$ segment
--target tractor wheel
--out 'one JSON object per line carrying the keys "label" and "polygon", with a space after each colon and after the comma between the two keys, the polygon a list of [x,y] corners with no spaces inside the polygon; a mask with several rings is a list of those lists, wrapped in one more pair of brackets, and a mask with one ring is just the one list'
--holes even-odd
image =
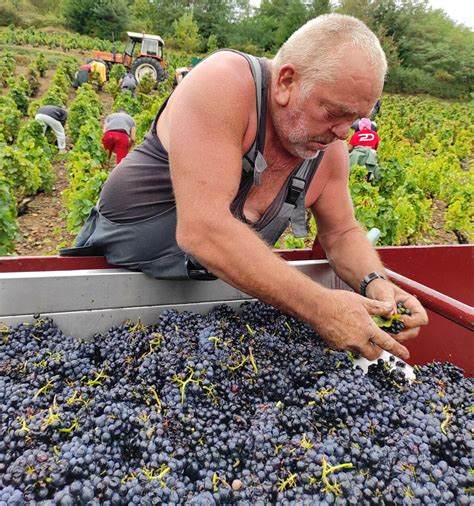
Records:
{"label": "tractor wheel", "polygon": [[152,58],[146,57],[140,57],[142,58],[137,58],[131,67],[131,72],[139,82],[142,77],[146,74],[150,74],[158,83],[163,80],[165,75],[164,71],[158,61]]}

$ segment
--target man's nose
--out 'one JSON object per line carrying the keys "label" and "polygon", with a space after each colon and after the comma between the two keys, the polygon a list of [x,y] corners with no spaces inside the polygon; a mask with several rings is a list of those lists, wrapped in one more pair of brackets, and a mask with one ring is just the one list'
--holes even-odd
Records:
{"label": "man's nose", "polygon": [[349,134],[351,126],[352,125],[348,124],[345,123],[343,124],[334,125],[331,129],[332,132],[338,139],[343,140],[347,138]]}

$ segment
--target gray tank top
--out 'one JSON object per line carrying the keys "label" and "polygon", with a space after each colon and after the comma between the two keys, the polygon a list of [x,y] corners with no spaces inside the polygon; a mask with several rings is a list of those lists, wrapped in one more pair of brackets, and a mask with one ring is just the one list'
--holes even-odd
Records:
{"label": "gray tank top", "polygon": [[126,113],[122,112],[111,113],[106,119],[105,126],[105,131],[121,131],[130,135],[132,128],[136,127],[136,124],[132,117]]}
{"label": "gray tank top", "polygon": [[[295,235],[301,237],[306,235],[304,198],[306,189],[309,185],[324,153],[322,151],[316,159],[303,161],[290,175],[274,200],[258,221],[251,223],[245,218],[243,211],[245,201],[252,185],[260,183],[261,176],[266,167],[263,152],[265,140],[267,101],[267,70],[263,60],[238,52],[247,59],[256,83],[257,107],[257,133],[254,143],[243,158],[242,175],[239,190],[231,206],[231,210],[235,217],[251,225],[272,246],[291,222]],[[156,122],[166,106],[167,100],[162,106],[143,142],[114,168],[103,187],[100,198],[99,210],[109,220],[119,223],[131,223],[149,218],[166,212],[176,205],[171,182],[168,154],[156,133]]]}

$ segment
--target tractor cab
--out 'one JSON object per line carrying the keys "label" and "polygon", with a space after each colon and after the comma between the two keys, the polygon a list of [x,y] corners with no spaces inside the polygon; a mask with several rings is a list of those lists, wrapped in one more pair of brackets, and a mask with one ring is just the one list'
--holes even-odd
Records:
{"label": "tractor cab", "polygon": [[123,64],[131,67],[134,57],[149,57],[154,58],[160,61],[163,59],[163,52],[164,42],[161,37],[154,35],[132,32],[127,32],[128,37],[123,54]]}

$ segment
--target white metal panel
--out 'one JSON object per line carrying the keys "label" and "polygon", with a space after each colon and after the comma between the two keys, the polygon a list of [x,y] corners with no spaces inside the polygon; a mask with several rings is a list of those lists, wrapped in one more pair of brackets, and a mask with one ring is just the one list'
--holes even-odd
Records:
{"label": "white metal panel", "polygon": [[[76,311],[56,313],[43,313],[40,317],[49,317],[53,319],[64,334],[87,340],[91,340],[95,334],[105,332],[115,325],[119,325],[128,320],[135,322],[139,320],[146,325],[158,323],[159,316],[165,309],[175,309],[179,311],[191,311],[205,314],[216,306],[218,302],[206,302],[204,303],[181,304],[141,307],[128,307],[87,311]],[[34,323],[35,319],[32,314],[0,317],[0,325],[14,326],[23,323]],[[218,301],[237,309],[245,300]]]}
{"label": "white metal panel", "polygon": [[[213,281],[196,281],[190,280],[176,281],[156,280],[139,272],[134,272],[124,269],[105,269],[100,270],[51,271],[37,272],[0,273],[0,321],[7,325],[11,325],[33,320],[33,315],[39,314],[52,317],[63,331],[82,338],[88,338],[128,319],[135,320],[141,319],[146,325],[157,321],[159,313],[168,308],[175,308],[181,310],[206,311],[223,302],[238,307],[244,300],[251,300],[250,296],[219,280]],[[349,289],[346,285],[338,278],[325,259],[315,261],[296,261],[288,263],[324,286],[337,289]]]}
{"label": "white metal panel", "polygon": [[111,308],[173,304],[248,298],[244,293],[219,280],[213,281],[200,281],[188,280],[178,281],[156,280],[142,273],[119,269],[56,271],[0,274],[0,316],[20,314],[28,314]]}
{"label": "white metal panel", "polygon": [[[224,300],[245,299],[250,297],[246,294],[219,280],[213,281],[202,281],[188,280],[178,281],[156,280],[139,272],[134,272],[124,269],[105,269],[100,270],[51,271],[37,272],[0,273],[0,316],[105,309],[128,307],[198,303]],[[346,286],[336,277],[326,260],[289,262],[295,267],[325,286],[333,288],[342,288]]]}

